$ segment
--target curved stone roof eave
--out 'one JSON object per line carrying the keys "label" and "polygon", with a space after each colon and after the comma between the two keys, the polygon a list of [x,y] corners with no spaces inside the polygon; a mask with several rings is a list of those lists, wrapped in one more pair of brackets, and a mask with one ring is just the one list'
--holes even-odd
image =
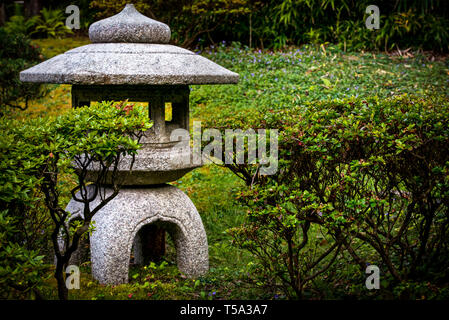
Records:
{"label": "curved stone roof eave", "polygon": [[117,43],[96,43],[73,49],[43,62],[20,73],[20,80],[26,82],[72,84],[109,84],[118,85],[123,84],[134,85],[141,84],[158,85],[203,84],[232,84],[237,83],[239,78],[238,74],[230,71],[206,58],[185,49],[170,45],[159,44]]}

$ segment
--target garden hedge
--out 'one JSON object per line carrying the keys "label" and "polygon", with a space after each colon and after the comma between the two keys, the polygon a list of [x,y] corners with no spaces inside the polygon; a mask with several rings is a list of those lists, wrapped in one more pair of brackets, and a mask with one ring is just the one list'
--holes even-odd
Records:
{"label": "garden hedge", "polygon": [[[269,274],[274,275],[281,282],[289,296],[301,296],[310,281],[328,274],[343,259],[348,259],[363,273],[367,264],[376,264],[382,272],[384,290],[398,294],[406,283],[425,282],[444,287],[449,281],[448,259],[449,255],[449,139],[449,100],[442,98],[423,98],[404,95],[385,99],[354,99],[313,102],[273,112],[255,112],[244,121],[246,128],[273,128],[279,130],[279,169],[276,175],[262,176],[257,174],[257,165],[226,164],[230,169],[241,177],[246,177],[247,189],[237,196],[248,206],[247,223],[241,227],[230,230],[237,242],[257,256]],[[216,116],[207,123],[205,127],[233,128],[233,122]]]}

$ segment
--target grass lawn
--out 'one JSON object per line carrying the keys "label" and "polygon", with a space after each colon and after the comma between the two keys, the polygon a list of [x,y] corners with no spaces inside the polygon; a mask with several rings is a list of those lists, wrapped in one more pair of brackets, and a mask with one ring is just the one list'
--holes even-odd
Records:
{"label": "grass lawn", "polygon": [[[353,96],[362,97],[374,96],[383,97],[405,93],[449,95],[449,60],[429,62],[423,55],[412,58],[393,57],[380,53],[345,53],[333,47],[322,47],[308,46],[289,48],[278,52],[253,50],[235,45],[227,46],[223,44],[216,48],[211,48],[199,53],[241,75],[239,85],[191,86],[191,120],[204,120],[218,115],[232,118],[240,112],[278,110],[305,102],[326,99],[335,99]],[[270,299],[279,297],[279,289],[258,279],[257,262],[246,252],[233,246],[231,237],[226,233],[226,229],[239,225],[244,221],[245,209],[234,202],[234,194],[244,184],[230,172],[217,166],[207,165],[188,174],[180,180],[173,183],[187,193],[196,206],[203,220],[209,240],[210,271],[206,276],[196,279],[187,279],[177,271],[172,247],[168,249],[167,257],[162,263],[130,269],[130,284],[113,287],[100,285],[91,278],[88,265],[82,267],[81,290],[71,290],[70,298],[83,299]],[[70,109],[70,85],[47,85],[48,93],[44,98],[32,102],[26,111],[12,111],[12,116],[20,118],[57,115]],[[74,47],[89,43],[87,39],[48,40],[34,40],[43,50],[44,56],[48,58]],[[57,298],[55,281],[51,279],[43,295],[48,298]],[[342,286],[350,284],[350,278]]]}

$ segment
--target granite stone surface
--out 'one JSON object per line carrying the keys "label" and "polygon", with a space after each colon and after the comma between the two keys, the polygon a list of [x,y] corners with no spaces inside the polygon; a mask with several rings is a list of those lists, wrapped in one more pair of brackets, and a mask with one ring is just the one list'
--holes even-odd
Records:
{"label": "granite stone surface", "polygon": [[[112,200],[95,215],[93,219],[96,227],[90,238],[92,269],[93,277],[103,284],[119,284],[128,282],[128,273],[131,251],[139,230],[147,224],[156,223],[164,227],[174,241],[176,248],[178,269],[187,276],[192,277],[203,275],[208,271],[208,246],[206,234],[200,217],[195,207],[191,201],[181,190],[169,185],[163,185],[147,188],[125,188]],[[82,215],[82,204],[72,199],[66,209],[75,215]],[[99,202],[99,197],[90,204],[93,209]],[[136,260],[143,260],[138,255]],[[112,191],[106,189],[106,194]]]}
{"label": "granite stone surface", "polygon": [[239,78],[238,74],[234,73],[204,57],[185,49],[170,45],[135,43],[121,43],[109,44],[92,44],[73,49],[25,70],[20,73],[20,80],[26,82],[78,84],[112,84],[116,85],[121,84],[135,85],[140,84],[167,85],[194,84],[228,84],[237,83]]}
{"label": "granite stone surface", "polygon": [[[194,163],[192,150],[189,145],[181,146],[173,146],[173,144],[168,144],[164,147],[156,146],[156,144],[144,144],[142,148],[138,150],[137,155],[135,155],[134,162],[131,156],[127,156],[123,157],[118,166],[116,181],[123,185],[133,186],[144,185],[142,186],[161,184],[178,180],[187,173],[192,170],[201,166],[203,162],[198,163]],[[88,180],[94,181],[100,166],[96,163],[92,163],[89,169],[87,177]],[[107,178],[108,183],[110,184],[110,179]],[[132,170],[130,170],[132,164]]]}
{"label": "granite stone surface", "polygon": [[138,12],[132,4],[127,4],[121,12],[111,17],[99,21],[92,24],[89,29],[89,38],[94,43],[107,43],[120,42],[143,43],[168,43],[171,36],[171,32],[169,26],[165,24],[147,17]]}

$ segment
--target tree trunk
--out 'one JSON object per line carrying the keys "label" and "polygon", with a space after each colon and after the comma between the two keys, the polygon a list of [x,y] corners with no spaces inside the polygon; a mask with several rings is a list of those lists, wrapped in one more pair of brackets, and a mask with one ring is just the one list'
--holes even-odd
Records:
{"label": "tree trunk", "polygon": [[35,16],[39,14],[41,9],[41,5],[40,0],[29,0],[25,2],[25,12],[26,16],[30,17]]}
{"label": "tree trunk", "polygon": [[3,2],[1,2],[0,7],[0,26],[3,26],[6,22],[6,18],[5,3]]}
{"label": "tree trunk", "polygon": [[252,48],[252,15],[250,12],[249,19],[249,48]]}
{"label": "tree trunk", "polygon": [[60,300],[68,300],[68,289],[65,282],[63,272],[64,274],[64,265],[65,264],[58,260],[56,264],[55,277],[57,281],[58,291],[58,296]]}

